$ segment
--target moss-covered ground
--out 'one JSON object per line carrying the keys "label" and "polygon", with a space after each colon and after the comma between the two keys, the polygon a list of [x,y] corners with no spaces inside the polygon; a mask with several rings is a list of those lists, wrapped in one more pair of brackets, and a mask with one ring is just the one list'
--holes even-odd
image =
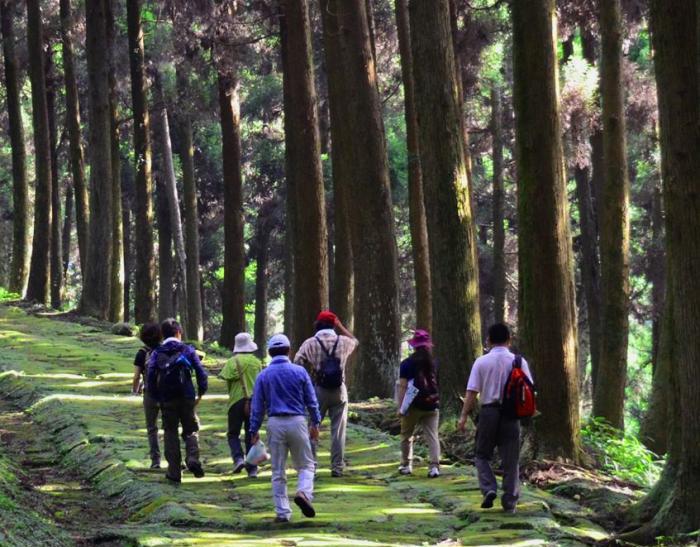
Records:
{"label": "moss-covered ground", "polygon": [[[445,465],[440,479],[428,480],[425,467],[417,464],[413,477],[398,476],[398,440],[384,433],[356,425],[349,427],[347,448],[348,472],[342,479],[331,478],[328,469],[328,435],[322,437],[315,503],[318,515],[315,519],[305,519],[296,511],[290,525],[274,525],[269,468],[264,468],[257,480],[232,474],[226,439],[226,399],[223,383],[213,377],[210,391],[199,408],[202,429],[200,439],[206,476],[199,480],[186,473],[181,487],[166,484],[162,471],[150,471],[140,398],[129,395],[133,355],[140,345],[135,338],[114,336],[98,328],[30,315],[12,306],[0,307],[0,397],[24,413],[32,428],[24,460],[29,473],[50,455],[51,464],[81,482],[59,511],[73,515],[45,526],[69,530],[74,540],[143,545],[310,545],[561,545],[590,544],[607,539],[607,533],[589,520],[587,510],[564,498],[525,487],[517,515],[506,515],[498,509],[479,510],[480,495],[473,468]],[[103,503],[99,518],[86,511],[83,521],[85,533],[79,534],[81,497]],[[7,529],[7,512],[1,511],[0,530]],[[208,355],[203,363],[215,367],[222,363]],[[72,490],[59,481],[57,493]],[[49,493],[53,486],[44,484],[35,488]],[[0,477],[5,472],[0,458]],[[34,544],[61,544],[41,541]]]}

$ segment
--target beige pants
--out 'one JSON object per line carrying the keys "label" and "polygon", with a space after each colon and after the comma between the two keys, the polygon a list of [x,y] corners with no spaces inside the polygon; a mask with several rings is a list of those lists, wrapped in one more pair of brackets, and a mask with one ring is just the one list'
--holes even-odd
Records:
{"label": "beige pants", "polygon": [[423,436],[429,448],[429,463],[430,467],[439,467],[440,453],[440,445],[438,436],[439,416],[439,410],[427,411],[414,408],[410,408],[407,415],[401,417],[401,465],[406,466],[410,466],[413,458],[413,437],[414,431],[417,425],[421,425]]}

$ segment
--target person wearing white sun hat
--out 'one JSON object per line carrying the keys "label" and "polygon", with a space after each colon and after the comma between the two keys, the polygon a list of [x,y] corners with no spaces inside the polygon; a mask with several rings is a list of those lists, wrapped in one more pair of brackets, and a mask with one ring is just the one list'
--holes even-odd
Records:
{"label": "person wearing white sun hat", "polygon": [[240,436],[241,426],[245,430],[244,440],[247,453],[252,447],[250,429],[250,405],[255,381],[263,366],[262,362],[254,353],[259,349],[249,333],[243,332],[236,335],[233,356],[227,362],[218,377],[226,381],[229,395],[228,426],[227,438],[233,463],[233,471],[236,475],[246,468],[249,478],[257,478],[257,467],[245,463],[243,450],[241,445]]}

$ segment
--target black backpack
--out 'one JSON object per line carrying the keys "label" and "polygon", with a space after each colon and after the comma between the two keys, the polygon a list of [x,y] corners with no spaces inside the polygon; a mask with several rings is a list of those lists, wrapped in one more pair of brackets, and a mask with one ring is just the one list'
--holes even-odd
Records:
{"label": "black backpack", "polygon": [[156,375],[155,379],[156,389],[160,396],[166,399],[170,399],[184,395],[186,383],[188,379],[191,381],[191,375],[192,365],[185,355],[180,350],[172,353],[159,352],[156,358]]}
{"label": "black backpack", "polygon": [[316,377],[317,385],[325,389],[335,389],[340,388],[343,383],[343,372],[341,366],[340,359],[335,355],[340,336],[338,336],[335,341],[332,350],[329,352],[318,337],[315,338],[323,350],[324,356],[320,364]]}

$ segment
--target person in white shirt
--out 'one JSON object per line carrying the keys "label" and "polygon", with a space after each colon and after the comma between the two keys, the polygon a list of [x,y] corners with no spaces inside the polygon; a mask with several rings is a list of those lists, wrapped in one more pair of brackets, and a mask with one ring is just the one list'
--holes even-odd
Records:
{"label": "person in white shirt", "polygon": [[[477,427],[475,464],[477,469],[480,488],[483,495],[482,508],[491,508],[497,496],[497,482],[490,464],[494,449],[498,447],[504,470],[501,503],[505,512],[515,512],[520,490],[519,474],[520,424],[518,419],[502,416],[501,407],[504,388],[512,369],[515,356],[509,349],[511,337],[508,327],[498,322],[489,328],[488,336],[491,350],[476,360],[472,368],[468,383],[462,411],[458,425],[459,430],[464,431],[467,419],[476,406],[477,395],[481,404],[481,410]],[[532,382],[532,378],[527,362],[522,358],[522,369]]]}

